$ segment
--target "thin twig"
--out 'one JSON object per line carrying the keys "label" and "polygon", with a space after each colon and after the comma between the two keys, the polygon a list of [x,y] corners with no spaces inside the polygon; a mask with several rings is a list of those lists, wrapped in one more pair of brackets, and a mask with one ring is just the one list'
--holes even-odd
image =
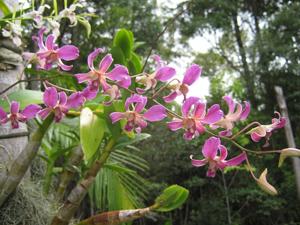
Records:
{"label": "thin twig", "polygon": [[[164,28],[156,37],[153,42],[152,41],[151,47],[146,58],[146,59],[142,68],[142,71],[144,71],[150,57],[155,46],[155,45],[161,36],[163,35],[170,25],[174,23],[176,19],[178,19],[186,10],[185,8],[184,10],[184,6],[181,11],[180,11],[171,18],[169,19]],[[185,2],[189,5],[191,3],[189,2]],[[189,9],[189,6],[188,7]]]}
{"label": "thin twig", "polygon": [[259,122],[253,122],[249,124],[237,133],[231,137],[229,138],[233,140],[248,129],[254,125],[262,126],[261,125]]}
{"label": "thin twig", "polygon": [[230,205],[228,191],[227,185],[224,173],[222,171],[222,176],[224,191],[226,202],[227,214],[228,224],[231,225],[232,221],[231,220],[231,214]]}

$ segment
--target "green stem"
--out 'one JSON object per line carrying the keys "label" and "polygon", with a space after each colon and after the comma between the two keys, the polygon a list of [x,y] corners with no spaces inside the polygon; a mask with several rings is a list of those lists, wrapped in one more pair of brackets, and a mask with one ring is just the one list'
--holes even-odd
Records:
{"label": "green stem", "polygon": [[32,161],[36,156],[40,146],[43,138],[47,130],[51,124],[53,120],[53,113],[46,118],[40,126],[32,134],[29,139],[27,144],[23,150],[14,161],[10,170],[8,173],[8,178],[4,184],[3,188],[0,195],[0,208],[4,202],[10,194],[14,192],[18,185],[20,183],[26,172],[30,166]]}
{"label": "green stem", "polygon": [[46,195],[50,192],[49,191],[51,183],[52,177],[52,173],[54,166],[54,162],[56,161],[52,160],[51,160],[49,164],[47,166],[46,175],[45,173],[45,178],[43,186],[43,190]]}
{"label": "green stem", "polygon": [[80,204],[84,198],[87,193],[89,188],[94,181],[97,174],[103,166],[107,160],[111,152],[113,151],[115,143],[115,139],[111,138],[106,145],[99,159],[94,162],[85,175],[83,180],[81,180],[71,192],[64,203],[60,208],[58,212],[51,222],[51,225],[67,225],[77,210]]}

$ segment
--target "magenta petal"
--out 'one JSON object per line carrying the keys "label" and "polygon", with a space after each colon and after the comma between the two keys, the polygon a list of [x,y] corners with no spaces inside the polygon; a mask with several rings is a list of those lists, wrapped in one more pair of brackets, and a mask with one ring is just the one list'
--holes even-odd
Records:
{"label": "magenta petal", "polygon": [[43,35],[46,29],[47,28],[41,28],[38,33],[38,37],[37,40],[39,48],[39,49],[44,50],[45,48],[45,46],[43,40]]}
{"label": "magenta petal", "polygon": [[7,113],[3,110],[4,109],[0,107],[0,119],[2,120],[6,118],[7,118]]}
{"label": "magenta petal", "polygon": [[41,107],[38,105],[33,104],[26,106],[22,112],[20,113],[23,115],[28,119],[30,119],[34,118],[37,113],[41,110]]}
{"label": "magenta petal", "polygon": [[208,124],[212,124],[220,120],[220,118],[221,120],[223,116],[223,112],[224,111],[220,110],[220,106],[217,104],[215,104],[209,108],[206,115],[202,121],[204,123]]}
{"label": "magenta petal", "polygon": [[189,85],[189,86],[193,84],[200,76],[202,71],[202,68],[199,66],[195,64],[194,64],[190,66],[185,73],[184,78],[182,83],[185,84]]}
{"label": "magenta petal", "polygon": [[166,114],[166,110],[163,106],[159,105],[155,105],[153,106],[147,110],[144,114],[144,118],[149,121],[153,122],[155,121],[159,121],[163,119],[167,116]]}
{"label": "magenta petal", "polygon": [[18,102],[14,101],[12,101],[10,107],[10,113],[13,114],[17,114],[19,112],[19,108],[20,104]]}
{"label": "magenta petal", "polygon": [[175,131],[183,127],[182,122],[182,120],[176,119],[175,119],[172,121],[167,123],[168,128],[173,131]]}
{"label": "magenta petal", "polygon": [[243,111],[240,116],[240,120],[245,120],[248,116],[250,112],[250,103],[246,101],[243,103],[245,103],[245,107]]}
{"label": "magenta petal", "polygon": [[96,48],[95,50],[88,55],[88,65],[90,69],[94,69],[94,67],[93,63],[96,57],[102,52],[104,51],[100,48]]}
{"label": "magenta petal", "polygon": [[65,92],[60,92],[58,93],[59,99],[59,104],[61,105],[65,105],[67,102],[67,96]]}
{"label": "magenta petal", "polygon": [[175,101],[175,98],[179,95],[175,92],[176,91],[172,92],[168,95],[164,97],[163,98],[166,103],[169,103],[173,101],[174,99]]}
{"label": "magenta petal", "polygon": [[209,169],[206,174],[207,177],[213,177],[211,178],[215,177],[216,173],[216,169]]}
{"label": "magenta petal", "polygon": [[183,104],[181,111],[182,111],[182,116],[184,117],[188,117],[189,115],[189,113],[193,105],[194,105],[201,99],[197,97],[189,97]]}
{"label": "magenta petal", "polygon": [[155,76],[156,79],[161,81],[164,82],[168,81],[171,78],[176,74],[176,70],[175,69],[171,67],[166,66],[164,67],[160,67],[156,73]]}
{"label": "magenta petal", "polygon": [[64,64],[59,58],[58,63],[59,67],[63,70],[65,71],[69,71],[74,67],[72,65],[68,65]]}
{"label": "magenta petal", "polygon": [[78,58],[79,56],[79,50],[76,46],[72,45],[65,45],[63,46],[57,50],[58,56],[60,58],[67,61],[72,60],[74,60]]}
{"label": "magenta petal", "polygon": [[206,165],[207,164],[207,160],[205,159],[199,160],[193,159],[193,155],[190,156],[190,157],[192,165],[196,167],[200,167]]}
{"label": "magenta petal", "polygon": [[235,103],[232,98],[233,97],[228,96],[224,96],[223,98],[227,104],[229,109],[229,113],[233,113],[235,108]]}
{"label": "magenta petal", "polygon": [[38,115],[43,119],[44,119],[50,114],[51,110],[50,108],[44,108],[46,109],[42,109],[42,110],[38,112]]}
{"label": "magenta petal", "polygon": [[185,140],[188,140],[189,141],[193,139],[195,135],[195,132],[192,132],[188,130],[187,129],[183,136]]}
{"label": "magenta petal", "polygon": [[216,157],[217,153],[218,150],[221,142],[219,138],[214,137],[210,137],[210,138],[206,140],[202,149],[202,152],[205,158],[215,159],[214,158]]}
{"label": "magenta petal", "polygon": [[75,74],[75,76],[78,81],[78,83],[82,83],[86,81],[90,81],[91,79],[89,74],[87,73],[78,73],[80,74]]}
{"label": "magenta petal", "polygon": [[101,61],[99,64],[99,69],[101,73],[105,73],[108,69],[112,63],[113,61],[112,55],[111,54],[107,54]]}
{"label": "magenta petal", "polygon": [[48,106],[53,108],[54,107],[55,107],[58,101],[58,96],[56,88],[52,87],[50,87],[46,89],[43,96],[44,103]]}
{"label": "magenta petal", "polygon": [[256,132],[252,132],[254,133],[251,133],[251,139],[255,142],[259,142],[261,138],[265,136],[266,135],[260,135],[260,134]]}
{"label": "magenta petal", "polygon": [[83,96],[87,99],[89,100],[94,99],[97,95],[99,91],[99,87],[96,85],[90,84],[81,92],[82,96]]}
{"label": "magenta petal", "polygon": [[136,88],[137,93],[141,95],[145,93],[145,90],[141,88]]}
{"label": "magenta petal", "polygon": [[203,102],[197,102],[199,103],[195,104],[194,116],[197,118],[203,118],[204,114],[205,116],[206,104]]}
{"label": "magenta petal", "polygon": [[112,123],[114,123],[124,118],[125,118],[124,113],[118,112],[114,112],[110,114],[110,117],[112,121]]}
{"label": "magenta petal", "polygon": [[131,79],[129,75],[128,69],[125,67],[121,65],[116,65],[114,69],[111,72],[107,73],[107,77],[112,80],[117,81],[120,86],[124,88],[128,88],[131,84]]}
{"label": "magenta petal", "polygon": [[206,128],[199,122],[197,123],[196,124],[196,129],[200,135],[201,134],[204,133],[206,130]]}
{"label": "magenta petal", "polygon": [[220,160],[225,160],[228,154],[227,148],[225,146],[221,145],[219,146],[220,156]]}
{"label": "magenta petal", "polygon": [[49,36],[48,34],[45,44],[46,44],[46,48],[49,50],[54,50],[54,44],[55,36],[51,34]]}
{"label": "magenta petal", "polygon": [[230,130],[224,130],[219,132],[219,136],[224,137],[228,137],[232,135],[232,131]]}
{"label": "magenta petal", "polygon": [[244,151],[243,153],[242,153],[239,155],[231,159],[226,162],[227,166],[236,166],[240,164],[245,160],[246,160],[247,155],[246,154]]}
{"label": "magenta petal", "polygon": [[142,111],[145,106],[147,102],[147,97],[142,96],[137,94],[135,94],[133,95],[126,100],[125,105],[126,110],[129,110],[129,106],[132,104],[136,103],[135,110],[137,112],[138,112]]}
{"label": "magenta petal", "polygon": [[68,97],[66,105],[68,109],[71,108],[77,108],[83,105],[83,104],[85,100],[84,96],[79,92],[77,92],[72,94]]}

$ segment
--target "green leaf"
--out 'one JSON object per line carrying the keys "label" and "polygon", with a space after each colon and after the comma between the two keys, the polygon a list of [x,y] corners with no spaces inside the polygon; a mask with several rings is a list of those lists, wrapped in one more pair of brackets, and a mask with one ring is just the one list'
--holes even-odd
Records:
{"label": "green leaf", "polygon": [[180,207],[187,199],[189,194],[189,191],[186,189],[178,185],[172,185],[165,189],[161,195],[156,198],[155,203],[156,207],[155,210],[161,212],[167,212],[175,209]]}
{"label": "green leaf", "polygon": [[126,62],[124,54],[121,48],[117,46],[114,46],[113,48],[112,46],[111,53],[114,60],[114,63],[117,64],[125,65],[126,67]]}
{"label": "green leaf", "polygon": [[133,36],[132,32],[129,31],[125,29],[122,29],[118,31],[115,37],[113,42],[113,46],[116,46],[121,48],[123,53],[124,53],[125,57],[129,59],[131,54],[131,52],[133,48]]}
{"label": "green leaf", "polygon": [[141,60],[140,59],[138,55],[132,52],[131,54],[131,58],[128,62],[128,67],[131,74],[137,74],[141,72],[142,68]]}
{"label": "green leaf", "polygon": [[89,38],[91,33],[91,26],[88,20],[87,21],[84,17],[78,16],[77,17],[78,22],[84,26],[86,30],[87,37]]}
{"label": "green leaf", "polygon": [[[13,92],[8,95],[8,99],[11,101],[15,101],[20,102],[20,109],[22,109],[26,107],[27,105],[32,104],[39,104],[43,103],[43,92],[39,91],[27,90],[19,90],[14,92]],[[5,99],[0,99],[0,105],[5,111],[9,111],[9,106],[10,108],[8,101]]]}
{"label": "green leaf", "polygon": [[97,115],[93,114],[93,113],[90,108],[85,108],[81,111],[80,120],[80,140],[84,155],[84,159],[87,161],[96,153],[102,140],[104,135],[104,131],[106,130],[106,125],[104,120],[99,118]]}
{"label": "green leaf", "polygon": [[121,166],[115,163],[107,163],[103,166],[106,168],[108,168],[119,173],[127,173],[136,174],[136,171],[129,169],[123,166]]}
{"label": "green leaf", "polygon": [[4,2],[3,0],[0,0],[0,9],[3,13],[5,17],[6,16],[10,14],[11,13],[8,7]]}

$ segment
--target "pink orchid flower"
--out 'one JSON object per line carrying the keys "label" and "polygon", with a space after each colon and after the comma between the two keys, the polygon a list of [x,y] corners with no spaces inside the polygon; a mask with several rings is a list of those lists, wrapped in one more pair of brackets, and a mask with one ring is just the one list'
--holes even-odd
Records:
{"label": "pink orchid flower", "polygon": [[145,107],[147,103],[147,97],[142,96],[137,94],[135,94],[126,99],[125,106],[126,112],[114,112],[110,114],[110,117],[112,121],[112,123],[114,123],[122,119],[126,119],[127,121],[126,125],[125,126],[125,130],[129,132],[135,129],[136,132],[140,133],[142,129],[146,127],[147,125],[147,121],[153,122],[162,120],[163,119],[167,116],[166,111],[164,107],[160,105],[155,105],[151,107],[143,114],[141,113],[142,111]]}
{"label": "pink orchid flower", "polygon": [[245,120],[248,116],[250,112],[250,103],[246,101],[244,102],[245,106],[243,109],[243,107],[240,103],[236,103],[230,96],[224,96],[223,98],[227,104],[229,109],[227,114],[219,121],[211,125],[212,128],[215,129],[220,127],[225,129],[218,134],[221,136],[231,136],[232,134],[232,130],[234,126],[234,122],[241,121]]}
{"label": "pink orchid flower", "polygon": [[114,97],[120,97],[116,92],[116,88],[111,86],[107,83],[107,79],[116,82],[119,87],[128,88],[131,84],[131,79],[128,72],[127,68],[121,65],[117,65],[109,72],[107,72],[113,61],[112,55],[108,54],[103,58],[99,64],[98,69],[95,68],[93,63],[95,59],[99,54],[103,52],[102,48],[98,48],[88,55],[88,65],[91,70],[87,73],[80,73],[75,75],[79,83],[88,82],[88,85],[83,91],[84,96],[88,99],[92,99],[95,98],[99,90],[99,86],[101,86],[104,93],[110,95],[112,101]]}
{"label": "pink orchid flower", "polygon": [[[44,44],[43,35],[45,31],[45,28],[41,28],[39,32],[38,37],[34,37],[32,38],[36,39],[38,44],[39,50],[36,54],[36,57],[38,61],[39,65],[38,66],[39,68],[47,70],[51,69],[52,65],[55,63],[57,63],[59,67],[63,70],[67,71],[71,70],[73,66],[71,65],[65,65],[62,60],[69,61],[77,59],[79,56],[79,50],[76,46],[72,45],[65,45],[59,48],[58,47],[55,43],[55,36],[52,34],[48,35]],[[25,57],[30,59],[31,58],[35,58],[32,53],[24,53]]]}
{"label": "pink orchid flower", "polygon": [[77,108],[83,104],[85,100],[85,98],[78,92],[71,94],[68,98],[65,92],[57,92],[56,88],[52,87],[50,87],[45,90],[43,97],[44,103],[47,106],[38,113],[41,118],[44,119],[53,111],[54,115],[55,122],[59,122],[66,114],[69,110],[71,108]]}
{"label": "pink orchid flower", "polygon": [[202,149],[202,153],[204,157],[205,158],[201,160],[193,159],[193,155],[189,156],[192,161],[192,165],[196,167],[201,167],[207,164],[209,165],[208,170],[206,174],[209,177],[215,177],[217,169],[223,170],[225,167],[230,166],[236,166],[242,163],[246,158],[246,153],[242,153],[239,155],[229,160],[226,160],[228,152],[225,146],[221,145],[221,142],[219,138],[214,137],[210,137],[210,138],[206,140]]}
{"label": "pink orchid flower", "polygon": [[186,140],[190,140],[196,137],[205,132],[205,124],[212,124],[218,121],[223,117],[223,113],[218,104],[215,104],[208,109],[206,114],[206,103],[202,102],[199,97],[190,97],[183,103],[182,110],[181,108],[183,118],[181,119],[176,118],[172,121],[167,123],[169,128],[173,131],[175,131],[181,128],[185,129],[184,137]]}
{"label": "pink orchid flower", "polygon": [[173,101],[178,96],[183,95],[184,97],[184,101],[186,98],[186,96],[189,90],[189,86],[190,86],[200,77],[202,70],[203,69],[199,66],[195,64],[193,64],[187,69],[184,75],[183,81],[176,84],[168,86],[172,91],[170,94],[164,97],[163,98],[166,103],[169,103]]}
{"label": "pink orchid flower", "polygon": [[41,108],[39,105],[31,104],[27,106],[21,111],[20,110],[20,105],[18,102],[14,101],[12,101],[10,105],[10,112],[8,115],[0,106],[0,123],[3,124],[7,123],[9,120],[11,123],[11,127],[14,129],[19,128],[19,122],[23,122],[23,123],[30,119],[34,118],[37,113]]}
{"label": "pink orchid flower", "polygon": [[138,88],[136,89],[139,94],[143,94],[148,90],[152,89],[156,87],[158,81],[165,82],[172,78],[176,73],[176,71],[173,67],[167,66],[165,66],[165,64],[160,58],[158,55],[153,56],[153,57],[156,62],[156,71],[151,74],[147,74],[140,76],[136,78],[136,82],[146,87],[144,89]]}
{"label": "pink orchid flower", "polygon": [[248,133],[250,133],[251,137],[251,139],[255,142],[259,142],[261,138],[265,137],[266,139],[266,145],[268,145],[268,141],[271,136],[273,131],[284,127],[286,123],[286,119],[285,117],[281,117],[281,115],[279,112],[275,112],[275,113],[278,117],[279,118],[274,118],[272,119],[272,123],[267,125],[260,125],[250,130]]}

